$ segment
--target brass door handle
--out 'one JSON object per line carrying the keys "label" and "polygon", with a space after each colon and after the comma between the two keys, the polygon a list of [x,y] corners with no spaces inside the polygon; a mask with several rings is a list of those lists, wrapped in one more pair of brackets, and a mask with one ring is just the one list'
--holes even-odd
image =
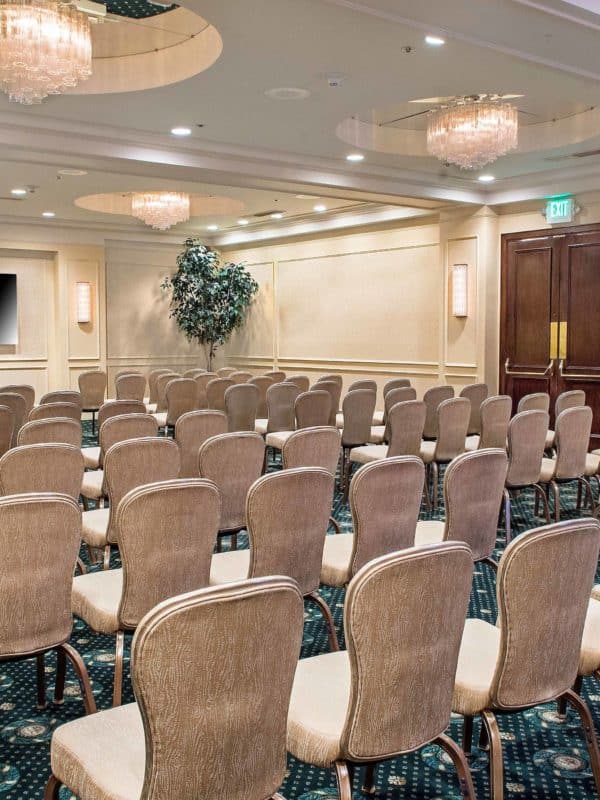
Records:
{"label": "brass door handle", "polygon": [[570,373],[564,374],[564,359],[559,360],[559,375],[561,378],[585,380],[600,380],[600,374]]}
{"label": "brass door handle", "polygon": [[553,367],[554,363],[553,359],[550,360],[548,365],[544,372],[522,372],[518,371],[510,370],[510,359],[511,358],[507,357],[504,366],[506,375],[510,375],[526,377],[539,377],[539,378],[548,376],[548,373],[552,375],[551,371]]}

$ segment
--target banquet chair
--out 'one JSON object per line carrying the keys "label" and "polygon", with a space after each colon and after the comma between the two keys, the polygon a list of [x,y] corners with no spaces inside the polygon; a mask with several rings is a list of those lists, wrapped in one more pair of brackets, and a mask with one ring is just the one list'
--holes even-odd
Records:
{"label": "banquet chair", "polygon": [[197,409],[208,409],[208,401],[206,393],[206,388],[209,382],[217,378],[217,374],[213,372],[206,372],[199,375],[194,378],[197,388]]}
{"label": "banquet chair", "polygon": [[177,479],[137,487],[126,494],[117,506],[116,519],[122,568],[94,572],[75,577],[73,583],[72,606],[74,615],[83,620],[96,632],[116,637],[113,695],[113,706],[121,704],[123,678],[124,632],[135,630],[145,614],[162,601],[209,585],[210,567],[220,515],[219,493],[213,482],[196,479]]}
{"label": "banquet chair", "polygon": [[417,400],[416,390],[412,387],[398,387],[387,392],[384,401],[384,422],[380,425],[371,425],[370,439],[368,443],[375,444],[385,444],[389,443],[390,433],[390,428],[388,419],[389,415],[389,410],[397,403]]}
{"label": "banquet chair", "polygon": [[[320,427],[328,425],[330,415],[331,399],[329,392],[322,390],[313,389],[297,395],[294,405],[296,429]],[[266,434],[266,445],[276,450],[281,450],[285,442],[296,431],[292,430],[281,430]]]}
{"label": "banquet chair", "polygon": [[[121,401],[113,400],[103,403],[98,411],[98,430],[100,430],[105,421],[115,416],[126,414],[146,414],[146,407],[144,403],[139,401]],[[86,468],[93,469],[97,469],[102,465],[103,455],[99,444],[95,446],[82,447],[82,451]]]}
{"label": "banquet chair", "polygon": [[264,376],[255,376],[249,379],[248,383],[257,387],[258,391],[258,405],[256,414],[257,418],[267,418],[267,403],[266,398],[269,387],[273,385],[273,381],[268,377],[263,375]]}
{"label": "banquet chair", "polygon": [[11,449],[0,458],[0,492],[3,496],[36,493],[52,493],[66,495],[78,501],[84,469],[83,457],[79,448],[59,442],[18,446]]}
{"label": "banquet chair", "polygon": [[259,390],[255,385],[240,382],[228,388],[225,392],[224,398],[225,402],[225,411],[228,421],[228,428],[229,432],[250,431],[254,432],[257,414],[259,399]]}
{"label": "banquet chair", "polygon": [[371,389],[357,389],[348,392],[343,400],[342,409],[344,424],[342,431],[340,480],[339,485],[341,491],[349,484],[351,467],[349,456],[351,450],[369,443],[371,436],[371,425],[376,403],[376,392]]}
{"label": "banquet chair", "polygon": [[0,387],[0,394],[8,392],[9,393],[16,393],[21,395],[25,399],[26,413],[27,416],[35,404],[35,390],[33,386],[25,384],[14,384],[12,385],[7,385]]}
{"label": "banquet chair", "polygon": [[480,435],[482,430],[481,411],[482,403],[489,397],[489,390],[487,384],[483,383],[475,383],[464,386],[459,395],[459,397],[465,398],[469,400],[471,404],[471,414],[468,429],[468,435]]}
{"label": "banquet chair", "polygon": [[51,747],[52,773],[45,791],[44,800],[58,800],[62,784],[82,800],[151,800],[183,798],[209,798],[215,800],[283,800],[277,793],[287,769],[285,739],[290,694],[302,639],[303,603],[295,583],[283,577],[271,577],[223,587],[199,590],[162,602],[141,620],[132,644],[132,679],[136,702],[63,724],[54,730]]}
{"label": "banquet chair", "polygon": [[384,411],[375,411],[372,424],[376,426],[385,424],[385,400],[388,393],[394,389],[411,387],[411,383],[410,379],[404,378],[392,378],[385,383],[383,389]]}
{"label": "banquet chair", "polygon": [[104,402],[107,385],[107,377],[106,373],[100,370],[91,370],[80,374],[78,380],[78,385],[82,400],[82,411],[92,413],[92,430],[95,434],[96,426],[95,422],[97,413]]}
{"label": "banquet chair", "polygon": [[23,395],[13,392],[2,392],[0,395],[0,406],[4,406],[9,408],[13,415],[13,426],[11,440],[11,446],[15,446],[17,441],[18,433],[22,426],[27,420],[27,407],[25,399]]}
{"label": "banquet chair", "polygon": [[147,407],[147,413],[154,413],[158,410],[156,409],[158,397],[157,392],[157,380],[160,375],[170,373],[171,370],[164,368],[151,370],[148,374],[148,389],[149,393]]}
{"label": "banquet chair", "polygon": [[285,575],[296,580],[303,596],[318,606],[325,620],[331,650],[339,649],[335,626],[330,608],[318,592],[322,556],[331,507],[334,479],[330,472],[321,468],[307,467],[279,471],[265,475],[255,481],[248,492],[246,504],[246,515],[249,549],[218,553],[213,556],[210,581],[214,585],[269,575]]}
{"label": "banquet chair", "polygon": [[525,395],[520,399],[517,408],[517,413],[530,410],[539,410],[549,412],[550,401],[550,397],[548,393],[540,392]]}
{"label": "banquet chair", "polygon": [[319,379],[311,388],[313,390],[325,390],[330,394],[331,402],[330,413],[327,425],[336,426],[337,417],[339,410],[342,386],[340,381],[323,380]]}
{"label": "banquet chair", "polygon": [[342,376],[336,373],[335,374],[324,374],[318,377],[315,385],[319,383],[326,382],[333,382],[338,384],[341,390],[343,384],[343,380]]}
{"label": "banquet chair", "polygon": [[354,533],[326,536],[320,579],[321,583],[336,587],[343,587],[369,561],[392,552],[413,547],[424,487],[425,471],[422,461],[416,456],[402,456],[385,459],[362,466],[355,474],[350,485],[350,504]]}
{"label": "banquet chair", "polygon": [[186,378],[190,378],[194,379],[200,375],[206,374],[206,370],[202,368],[192,368],[185,371],[184,372],[182,377]]}
{"label": "banquet chair", "polygon": [[60,688],[68,657],[77,675],[86,713],[94,714],[96,707],[85,663],[77,651],[69,642],[73,626],[71,607],[71,588],[80,545],[81,513],[75,500],[64,495],[35,493],[0,498],[0,545],[3,554],[0,581],[3,611],[0,617],[0,662],[36,658],[38,708],[46,707],[45,672],[45,653],[56,650],[57,660],[55,702],[61,703],[63,699]]}
{"label": "banquet chair", "polygon": [[167,412],[167,399],[166,392],[167,386],[172,380],[181,378],[181,374],[171,371],[169,372],[165,372],[158,376],[156,380],[156,390],[157,398],[155,414],[161,414]]}
{"label": "banquet chair", "polygon": [[307,375],[293,375],[286,378],[286,382],[296,385],[300,392],[301,393],[308,392],[310,387],[310,381]]}
{"label": "banquet chair", "polygon": [[206,393],[208,408],[213,410],[217,410],[225,412],[225,393],[227,389],[235,385],[234,381],[229,378],[220,377],[213,379],[206,384]]}
{"label": "banquet chair", "polygon": [[600,792],[600,758],[593,721],[587,705],[571,688],[577,676],[585,619],[600,547],[600,523],[581,519],[538,528],[522,534],[508,545],[500,561],[496,583],[498,617],[495,625],[480,619],[467,619],[460,649],[452,706],[454,712],[465,717],[463,749],[470,752],[474,716],[481,717],[489,745],[490,783],[490,800],[502,800],[504,793],[502,742],[497,717],[505,713],[509,714],[558,700],[565,700],[578,712],[584,732],[597,792]]}
{"label": "banquet chair", "polygon": [[434,440],[422,441],[420,455],[426,466],[432,487],[432,502],[434,511],[437,511],[438,503],[439,465],[449,463],[457,456],[464,452],[466,436],[470,417],[470,401],[466,398],[452,398],[441,402],[438,407],[436,417],[437,438]]}
{"label": "banquet chair", "polygon": [[[559,417],[560,413],[568,408],[585,406],[586,402],[585,392],[582,390],[571,390],[559,394],[556,399],[555,404],[555,420]],[[555,443],[555,430],[549,429],[547,433],[546,442],[546,450],[553,450]]]}
{"label": "banquet chair", "polygon": [[249,489],[263,472],[265,444],[261,436],[253,432],[231,432],[214,436],[206,440],[200,447],[197,458],[198,470],[200,477],[213,481],[219,490],[221,498],[221,517],[218,530],[217,549],[221,550],[221,536],[231,536],[231,550],[237,549],[237,534],[246,528],[246,500]]}
{"label": "banquet chair", "polygon": [[140,373],[125,373],[118,376],[115,380],[116,400],[135,400],[144,401],[146,386],[146,377]]}
{"label": "banquet chair", "polygon": [[158,412],[154,415],[159,427],[163,427],[167,436],[169,428],[173,428],[181,415],[197,409],[198,399],[198,391],[196,382],[190,378],[177,377],[169,380],[165,388],[166,405],[167,405],[166,411]]}
{"label": "banquet chair", "polygon": [[444,732],[450,722],[453,681],[472,580],[473,564],[467,545],[452,542],[426,548],[413,548],[379,557],[362,568],[351,581],[345,597],[344,616],[347,650],[301,659],[295,675],[288,717],[288,750],[296,759],[319,768],[335,769],[339,800],[352,800],[352,775],[355,767],[365,767],[363,794],[373,794],[377,763],[411,753],[432,742],[439,746],[457,771],[462,798],[475,800],[471,774],[463,751]]}
{"label": "banquet chair", "polygon": [[508,427],[510,422],[512,406],[512,398],[506,395],[490,396],[481,403],[480,414],[480,430],[478,434],[467,435],[465,449],[469,451],[490,448],[499,448],[506,449],[507,443]]}
{"label": "banquet chair", "polygon": [[15,421],[15,416],[13,410],[7,406],[3,405],[0,405],[0,457],[9,450],[12,444],[13,436],[13,432]]}
{"label": "banquet chair", "polygon": [[262,435],[274,432],[285,431],[291,431],[295,429],[295,402],[300,392],[295,385],[283,382],[273,384],[267,391],[267,403],[268,417],[264,419],[257,419],[255,425],[255,431]]}
{"label": "banquet chair", "polygon": [[46,393],[41,398],[39,404],[41,405],[55,403],[68,403],[77,405],[81,410],[82,406],[82,397],[80,391],[70,390],[59,390]]}
{"label": "banquet chair", "polygon": [[250,380],[253,376],[251,372],[241,370],[237,370],[234,372],[227,376],[237,384],[241,384],[245,383]]}
{"label": "banquet chair", "polygon": [[181,461],[180,478],[199,478],[198,456],[200,448],[207,439],[227,432],[227,416],[222,412],[203,409],[186,413],[179,417],[175,426],[174,438],[179,448]]}
{"label": "banquet chair", "polygon": [[226,367],[222,367],[216,371],[216,375],[219,377],[229,377],[230,374],[237,371],[236,368]]}
{"label": "banquet chair", "polygon": [[441,403],[447,400],[454,398],[454,390],[452,386],[444,385],[439,385],[431,388],[424,393],[423,400],[426,404],[427,414],[423,434],[423,438],[429,440],[433,440],[437,438],[438,434],[438,409]]}
{"label": "banquet chair", "polygon": [[[576,694],[581,694],[583,678],[594,676],[596,680],[600,679],[600,585],[595,585],[592,590],[588,605],[582,640],[578,670],[578,674],[573,687]],[[559,709],[559,713],[565,713],[564,703],[563,707]]]}
{"label": "banquet chair", "polygon": [[275,370],[264,373],[265,377],[270,377],[273,383],[280,383],[286,380],[286,373],[280,370]]}
{"label": "banquet chair", "polygon": [[50,443],[57,443],[68,444],[80,449],[82,435],[81,424],[74,420],[66,418],[56,418],[52,419],[44,419],[25,423],[18,434],[17,445],[28,445]]}
{"label": "banquet chair", "polygon": [[348,392],[356,390],[366,389],[372,391],[377,392],[377,383],[375,380],[367,379],[361,379],[352,382],[348,388]]}
{"label": "banquet chair", "polygon": [[37,405],[30,412],[27,421],[34,421],[43,419],[58,418],[69,418],[81,423],[81,418],[82,410],[79,404],[67,402],[54,402]]}

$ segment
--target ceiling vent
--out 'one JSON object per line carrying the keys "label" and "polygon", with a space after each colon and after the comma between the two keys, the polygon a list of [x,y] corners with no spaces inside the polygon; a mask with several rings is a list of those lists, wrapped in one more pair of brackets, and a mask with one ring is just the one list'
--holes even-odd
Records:
{"label": "ceiling vent", "polygon": [[283,209],[276,208],[256,213],[253,216],[256,218],[262,218],[269,217],[274,214],[284,214],[287,212]]}

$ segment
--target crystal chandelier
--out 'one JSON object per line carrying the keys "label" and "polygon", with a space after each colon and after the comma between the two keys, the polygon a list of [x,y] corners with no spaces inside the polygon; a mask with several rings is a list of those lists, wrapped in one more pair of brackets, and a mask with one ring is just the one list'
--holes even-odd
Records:
{"label": "crystal chandelier", "polygon": [[166,230],[178,223],[188,221],[190,216],[190,195],[186,193],[163,191],[165,192],[158,192],[135,193],[132,197],[132,215],[154,228],[160,230]]}
{"label": "crystal chandelier", "polygon": [[92,49],[89,17],[71,6],[55,0],[0,0],[0,88],[14,101],[25,104],[38,103],[49,94],[58,94],[88,78],[92,72]]}
{"label": "crystal chandelier", "polygon": [[501,100],[498,95],[480,95],[456,98],[446,105],[429,112],[427,131],[427,148],[429,153],[445,163],[455,164],[464,169],[478,169],[517,147],[518,131],[518,111],[514,106]]}

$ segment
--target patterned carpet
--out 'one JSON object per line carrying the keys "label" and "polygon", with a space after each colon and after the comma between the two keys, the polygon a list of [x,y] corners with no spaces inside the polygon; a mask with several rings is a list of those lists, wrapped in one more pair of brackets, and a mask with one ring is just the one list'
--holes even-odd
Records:
{"label": "patterned carpet", "polygon": [[[499,718],[505,753],[505,785],[508,798],[583,800],[594,796],[594,787],[582,734],[570,711],[566,722],[558,722],[553,706]],[[54,706],[50,701],[45,711],[36,710],[35,660],[0,664],[0,795],[7,800],[40,800],[49,772],[49,748],[52,731],[64,722],[82,715],[83,709],[78,686],[72,672],[68,672],[64,706]],[[426,747],[419,752],[381,765],[377,774],[377,799],[388,800],[420,798],[427,800],[452,800],[459,797],[458,785],[452,768],[436,747]],[[83,622],[75,620],[72,642],[87,663],[99,709],[111,706],[114,638],[93,633]],[[290,757],[288,774],[281,791],[286,800],[333,800],[337,797],[333,772],[310,767]],[[494,576],[487,567],[477,567],[475,574],[469,615],[494,621],[496,613]],[[327,651],[327,638],[322,616],[308,604],[302,656],[306,657]],[[524,492],[513,504],[513,523],[515,534],[539,524],[534,520],[532,496]],[[486,752],[474,751],[471,764],[478,799],[489,798]],[[343,591],[323,587],[321,591],[333,610],[341,642],[343,636],[342,625]],[[600,729],[600,685],[590,678],[584,684],[584,693],[592,708],[596,724]],[[336,495],[334,514],[346,531],[351,529],[349,509]],[[562,498],[564,519],[574,516],[574,492],[565,491]],[[55,670],[54,656],[46,656],[46,667],[49,699]],[[456,741],[460,741],[462,723],[458,717],[450,726],[449,733]],[[93,444],[90,423],[84,423],[84,445]],[[124,703],[134,699],[126,673]],[[357,769],[354,788],[355,797],[361,797],[359,790],[361,775]],[[499,531],[497,558],[502,554],[503,531]],[[63,788],[60,800],[75,800],[70,792]],[[242,535],[239,547],[247,544]],[[271,462],[270,469],[280,466]]]}

